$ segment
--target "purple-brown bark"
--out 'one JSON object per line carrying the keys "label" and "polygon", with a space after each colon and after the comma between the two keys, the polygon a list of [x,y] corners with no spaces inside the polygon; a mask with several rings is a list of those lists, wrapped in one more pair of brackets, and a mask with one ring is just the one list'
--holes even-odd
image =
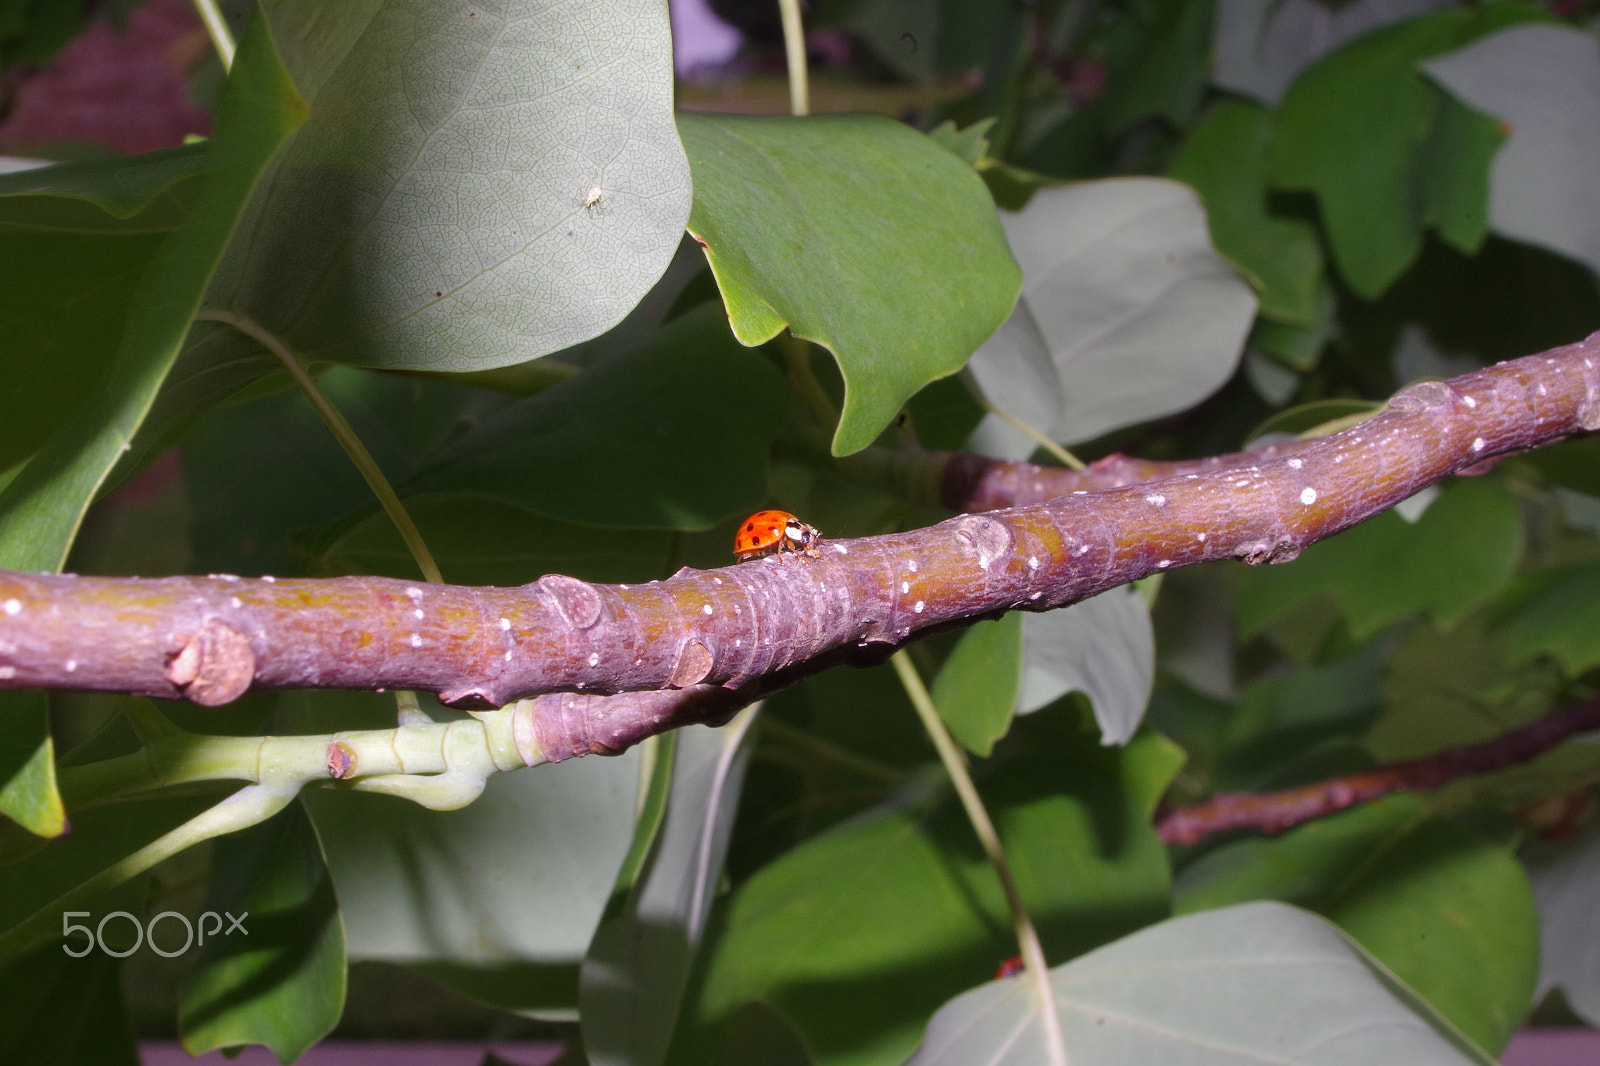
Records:
{"label": "purple-brown bark", "polygon": [[[493,707],[540,693],[684,692],[608,704],[552,699],[549,743],[559,751],[608,750],[689,720],[719,720],[780,682],[867,653],[873,658],[923,632],[1014,609],[1047,611],[1156,572],[1210,560],[1288,561],[1307,545],[1355,524],[1456,471],[1600,428],[1599,333],[1580,343],[1403,391],[1380,413],[1353,428],[1315,441],[1178,466],[1170,477],[1095,491],[1063,485],[1137,476],[1146,464],[1118,458],[1085,475],[960,458],[948,461],[944,485],[974,509],[1021,503],[898,534],[823,542],[818,558],[777,557],[635,585],[599,585],[553,574],[516,589],[436,586],[383,578],[245,579],[219,575],[154,579],[79,577],[0,572],[0,688],[39,687],[118,691],[216,705],[254,688],[332,687],[424,689],[459,707]],[[567,735],[569,729],[604,721],[603,736]]]}
{"label": "purple-brown bark", "polygon": [[1262,793],[1224,793],[1170,812],[1157,820],[1159,835],[1168,843],[1191,845],[1215,833],[1244,828],[1276,833],[1396,791],[1437,789],[1457,779],[1528,762],[1573,736],[1600,728],[1600,698],[1556,709],[1523,726],[1484,742],[1446,749],[1418,759],[1383,765],[1294,788]]}

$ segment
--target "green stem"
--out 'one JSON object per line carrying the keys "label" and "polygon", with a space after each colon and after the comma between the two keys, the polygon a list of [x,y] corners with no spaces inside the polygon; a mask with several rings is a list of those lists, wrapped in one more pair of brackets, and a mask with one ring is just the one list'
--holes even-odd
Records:
{"label": "green stem", "polygon": [[208,33],[225,72],[231,69],[235,50],[235,42],[215,0],[194,0],[194,6]]}
{"label": "green stem", "polygon": [[804,116],[809,114],[809,96],[805,41],[800,9],[800,0],[779,0],[784,35],[792,115]]}
{"label": "green stem", "polygon": [[970,776],[964,754],[951,736],[908,654],[902,650],[892,657],[893,665],[928,735],[934,744],[983,849],[1000,880],[1024,964],[1034,985],[1051,1066],[1068,1066],[1063,1032],[1041,944],[1004,853],[997,831]]}
{"label": "green stem", "polygon": [[305,394],[364,478],[410,551],[425,580],[431,583],[443,583],[443,578],[419,531],[377,463],[349,424],[295,354],[273,335],[249,317],[222,310],[205,310],[196,315],[197,319],[221,322],[231,326],[260,344],[278,358]]}

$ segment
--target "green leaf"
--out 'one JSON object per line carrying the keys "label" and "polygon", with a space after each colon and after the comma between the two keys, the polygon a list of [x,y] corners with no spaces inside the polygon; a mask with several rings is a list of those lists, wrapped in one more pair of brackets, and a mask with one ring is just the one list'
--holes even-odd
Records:
{"label": "green leaf", "polygon": [[0,23],[0,64],[13,69],[22,63],[36,67],[44,66],[67,44],[82,33],[91,11],[74,5],[31,2],[27,0],[10,0],[3,11],[4,18]]}
{"label": "green leaf", "polygon": [[61,165],[0,175],[0,350],[27,355],[7,362],[7,388],[0,392],[0,470],[34,454],[94,392],[106,376],[140,278],[168,233],[182,220],[191,203],[205,159],[202,145],[123,159]]}
{"label": "green leaf", "polygon": [[[305,543],[293,540],[294,533],[344,518],[371,499],[369,488],[300,390],[284,388],[246,401],[235,402],[201,415],[182,438],[182,470],[189,511],[189,528],[195,554],[192,567],[199,572],[286,575],[305,567]],[[319,375],[320,386],[349,422],[391,481],[402,478],[466,427],[512,402],[509,397],[457,385],[332,366]],[[406,563],[404,574],[414,575],[414,562]]]}
{"label": "green leaf", "polygon": [[1253,635],[1309,597],[1329,594],[1338,601],[1354,636],[1359,640],[1408,615],[1425,612],[1446,627],[1492,596],[1511,578],[1522,550],[1522,527],[1516,503],[1503,486],[1491,478],[1471,478],[1451,483],[1414,524],[1392,511],[1374,517],[1362,525],[1309,547],[1292,565],[1253,569],[1243,578],[1238,601],[1238,624],[1243,635]]}
{"label": "green leaf", "polygon": [[[98,949],[79,959],[65,954],[60,943],[53,940],[0,966],[0,1001],[5,1002],[5,1024],[0,1027],[0,1061],[41,1066],[73,1066],[80,1063],[93,1063],[97,1066],[138,1066],[141,1057],[128,1023],[119,980],[119,960]],[[78,951],[82,943],[75,938],[72,945]]]}
{"label": "green leaf", "polygon": [[[1000,961],[1015,952],[997,880],[972,843],[970,828],[957,804],[925,785],[797,847],[762,869],[736,892],[709,966],[700,1006],[702,1048],[696,1061],[712,1061],[720,1027],[748,1000],[764,1000],[794,1027],[818,1064],[896,1062],[914,1047],[928,1014],[942,1001],[993,971]],[[1148,823],[1149,812],[1182,758],[1165,740],[1145,735],[1125,748],[1102,748],[1091,733],[1059,729],[1038,715],[1018,722],[1005,744],[1027,754],[981,785],[1022,891],[1049,955],[1075,954],[1160,916],[1166,904],[1166,858]]]}
{"label": "green leaf", "polygon": [[1287,408],[1270,416],[1248,434],[1248,439],[1255,440],[1271,435],[1286,435],[1305,438],[1328,435],[1384,410],[1384,404],[1374,401],[1345,398],[1331,398],[1313,401]]}
{"label": "green leaf", "polygon": [[1314,295],[1314,316],[1310,326],[1294,326],[1260,317],[1252,330],[1249,345],[1251,349],[1294,371],[1307,372],[1317,365],[1326,347],[1338,330],[1336,300],[1330,280],[1324,275]]}
{"label": "green leaf", "polygon": [[1070,607],[1039,614],[1026,614],[1022,626],[1023,656],[1018,712],[1025,715],[1054,702],[1070,691],[1082,692],[1090,701],[1105,744],[1125,744],[1137,730],[1148,702],[1154,674],[1155,642],[1148,608],[1137,591],[1131,587],[1109,591]]}
{"label": "green leaf", "polygon": [[[1149,928],[1050,971],[1070,1061],[1128,1066],[1241,1066],[1269,1062],[1325,1066],[1359,1066],[1379,1062],[1426,1066],[1492,1066],[1490,1058],[1470,1047],[1356,947],[1320,919],[1280,904],[1258,903],[1177,918]],[[976,987],[940,1009],[930,1023],[922,1046],[907,1066],[963,1066],[982,1062],[1020,1066],[1048,1061],[1029,983],[1010,978]]]}
{"label": "green leaf", "polygon": [[1510,135],[1493,162],[1490,175],[1489,220],[1496,232],[1573,257],[1595,271],[1600,270],[1600,192],[1588,178],[1600,163],[1600,57],[1593,34],[1572,26],[1524,25],[1506,29],[1428,62],[1422,68],[1466,105],[1498,118]]}
{"label": "green leaf", "polygon": [[579,993],[584,1048],[591,1066],[654,1066],[665,1059],[716,890],[735,816],[750,750],[745,729],[695,726],[676,732],[677,746],[666,816],[641,878],[629,886],[624,907],[601,923],[582,966]]}
{"label": "green leaf", "polygon": [[[715,554],[686,558],[683,538],[671,532],[589,526],[550,520],[500,502],[440,496],[412,500],[406,505],[443,573],[451,582],[474,585],[520,586],[544,574],[557,573],[605,583],[631,583],[668,576],[681,565],[716,566],[729,561],[727,546],[719,543]],[[416,577],[416,564],[388,517],[376,512],[329,541],[316,540],[314,571]]]}
{"label": "green leaf", "polygon": [[0,495],[0,565],[23,570],[55,570],[61,566],[86,508],[137,431],[174,360],[214,268],[234,230],[247,195],[278,144],[303,117],[303,109],[259,19],[241,41],[225,95],[219,107],[206,176],[184,224],[161,243],[130,304],[132,312],[102,389]]}
{"label": "green leaf", "polygon": [[1326,765],[1330,756],[1342,757],[1350,735],[1357,733],[1375,718],[1384,699],[1381,684],[1388,648],[1383,640],[1375,640],[1340,660],[1258,680],[1243,691],[1222,732],[1215,786],[1223,790],[1286,787],[1352,767]]}
{"label": "green leaf", "polygon": [[7,691],[0,694],[0,720],[7,724],[0,738],[0,813],[41,837],[57,837],[67,829],[65,810],[57,789],[53,741],[49,732],[48,699],[44,691]]}
{"label": "green leaf", "polygon": [[198,143],[121,158],[68,163],[0,174],[0,229],[52,232],[94,232],[165,231],[180,224],[188,212],[195,191],[193,180],[202,175],[206,167],[208,143]]}
{"label": "green leaf", "polygon": [[[1024,271],[1024,290],[1015,313],[972,359],[971,369],[983,391],[994,404],[1065,444],[1094,438],[1107,431],[1188,408],[1222,384],[1234,371],[1257,304],[1249,288],[1211,247],[1203,209],[1193,191],[1179,182],[1148,178],[1122,178],[1041,189],[1021,212],[1001,215],[1012,249]],[[1030,437],[1021,454],[1034,450]]]}
{"label": "green leaf", "polygon": [[[242,832],[221,838],[215,845],[206,913],[217,915],[218,932],[204,942],[200,960],[186,979],[177,1017],[185,1050],[194,1057],[215,1049],[250,1044],[267,1045],[281,1062],[291,1062],[333,1029],[343,1011],[345,984],[344,937],[333,889],[311,822],[299,804],[292,804],[279,815]],[[203,913],[198,928],[207,928]],[[232,926],[237,918],[243,934]]]}
{"label": "green leaf", "polygon": [[1179,911],[1187,913],[1251,899],[1277,899],[1314,909],[1335,922],[1483,1048],[1496,1053],[1522,1021],[1531,1004],[1537,972],[1538,921],[1524,868],[1508,850],[1439,819],[1427,818],[1419,798],[1398,796],[1301,826],[1279,838],[1241,841],[1212,851],[1185,870],[1179,888]]}
{"label": "green leaf", "polygon": [[1322,270],[1322,256],[1315,229],[1305,220],[1274,215],[1268,208],[1267,172],[1274,115],[1262,106],[1239,100],[1219,102],[1190,137],[1169,170],[1169,175],[1194,187],[1205,204],[1211,237],[1217,249],[1250,280],[1260,299],[1260,315],[1282,323],[1309,327],[1317,318],[1317,297]]}
{"label": "green leaf", "polygon": [[1474,9],[1450,7],[1368,33],[1312,65],[1293,83],[1279,110],[1275,132],[1273,179],[1277,187],[1315,192],[1333,255],[1345,280],[1362,297],[1374,300],[1416,259],[1425,226],[1439,222],[1443,233],[1461,247],[1475,247],[1486,211],[1484,173],[1489,166],[1496,140],[1483,121],[1449,113],[1462,107],[1421,74],[1420,60],[1457,47],[1512,22],[1543,17],[1536,7],[1501,2]]}
{"label": "green leaf", "polygon": [[1212,4],[1201,0],[1138,0],[1127,7],[1112,25],[1106,39],[1108,79],[1105,88],[1106,123],[1111,132],[1120,133],[1144,119],[1159,118],[1180,129],[1192,121],[1204,94],[1211,42]]}
{"label": "green leaf", "polygon": [[1529,463],[1543,475],[1559,484],[1591,496],[1600,497],[1600,438],[1591,436],[1539,449],[1521,458],[1521,462]]}
{"label": "green leaf", "polygon": [[1278,0],[1268,5],[1249,0],[1218,0],[1213,41],[1213,82],[1217,87],[1273,105],[1279,103],[1298,73],[1313,61],[1351,39],[1385,24],[1412,17],[1438,6],[1435,0],[1347,0],[1332,7],[1319,0]]}
{"label": "green leaf", "polygon": [[[1571,698],[1562,675],[1544,662],[1518,663],[1508,648],[1508,637],[1489,621],[1499,608],[1497,603],[1488,610],[1473,612],[1446,632],[1426,623],[1407,627],[1404,638],[1390,654],[1384,686],[1386,697],[1382,716],[1368,730],[1363,742],[1374,758],[1387,762],[1421,757],[1450,746],[1484,741],[1524,724]],[[1528,765],[1536,775],[1554,759],[1576,756],[1580,762],[1589,758],[1579,749],[1567,745]]]}
{"label": "green leaf", "polygon": [[1496,630],[1505,639],[1507,658],[1516,661],[1539,655],[1553,656],[1569,677],[1576,677],[1600,664],[1600,565],[1585,564],[1561,568],[1533,579],[1502,615]]}
{"label": "green leaf", "polygon": [[733,341],[717,308],[708,304],[676,319],[635,351],[600,363],[557,386],[498,412],[398,487],[406,495],[445,492],[486,497],[565,521],[608,526],[701,529],[760,503],[767,493],[767,451],[783,424],[785,395],[777,375]]}
{"label": "green leaf", "polygon": [[988,756],[996,740],[1006,732],[1015,708],[1022,657],[1022,615],[1013,611],[999,620],[979,622],[967,629],[942,666],[931,692],[935,705],[954,738],[975,755]]}
{"label": "green leaf", "polygon": [[1490,224],[1491,164],[1507,135],[1497,119],[1465,106],[1442,106],[1418,161],[1427,208],[1423,224],[1432,225],[1442,240],[1467,256],[1477,254],[1487,236]]}
{"label": "green leaf", "polygon": [[696,198],[688,229],[705,247],[738,339],[749,346],[769,340],[787,325],[794,334],[826,346],[837,358],[845,384],[843,411],[833,443],[834,455],[849,454],[871,443],[917,389],[960,368],[1014,306],[1020,281],[984,184],[970,168],[929,138],[878,115],[835,115],[794,118],[681,114],[678,124],[694,170]]}
{"label": "green leaf", "polygon": [[[72,812],[71,831],[49,842],[25,858],[0,867],[0,933],[9,934],[31,917],[68,892],[205,810],[221,797],[217,790],[208,790],[205,794],[176,796],[161,793],[137,800]],[[61,931],[61,918],[53,913],[46,925],[52,934]]]}
{"label": "green leaf", "polygon": [[295,85],[310,107],[306,121],[275,158],[207,298],[208,306],[248,316],[307,357],[376,366],[461,371],[513,365],[599,335],[626,315],[664,271],[680,240],[691,199],[688,168],[674,130],[670,33],[666,11],[658,4],[601,3],[563,9],[526,0],[471,12],[419,0],[366,0],[330,11],[318,2],[279,3],[265,9]]}
{"label": "green leaf", "polygon": [[305,799],[323,843],[345,926],[348,956],[410,965],[437,980],[506,1008],[569,1019],[575,1017],[578,971],[632,838],[638,777],[638,756],[632,752],[619,758],[579,760],[491,778],[481,798],[461,810],[433,811],[388,797],[362,793],[311,791]]}

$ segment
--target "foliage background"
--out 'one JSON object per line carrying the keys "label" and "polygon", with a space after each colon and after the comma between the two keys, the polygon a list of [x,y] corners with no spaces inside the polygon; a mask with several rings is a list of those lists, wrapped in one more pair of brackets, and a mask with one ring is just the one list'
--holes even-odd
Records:
{"label": "foliage background", "polygon": [[[1202,456],[1305,431],[1418,379],[1531,353],[1600,328],[1600,55],[1587,6],[1130,0],[1028,7],[942,0],[819,3],[810,10],[815,111],[879,110],[877,118],[708,117],[692,109],[785,111],[776,34],[754,4],[736,82],[678,86],[676,120],[662,11],[651,3],[528,11],[517,48],[437,38],[415,4],[263,4],[272,33],[245,34],[210,152],[172,150],[0,186],[0,332],[21,385],[0,397],[0,543],[7,565],[117,573],[416,573],[367,488],[286,376],[226,322],[189,328],[199,306],[251,315],[319,367],[319,378],[413,511],[448,581],[520,585],[543,572],[604,582],[724,564],[732,526],[769,503],[801,514],[830,536],[924,525],[940,515],[910,487],[835,456],[971,446],[1011,456],[1034,451],[979,393],[1084,455]],[[913,651],[975,772],[1059,981],[1102,991],[1094,949],[1137,953],[1151,936],[1176,986],[1145,983],[1118,1008],[1152,1026],[1189,1001],[1180,1051],[1220,1024],[1246,1054],[1283,1037],[1230,1015],[1336,1029],[1353,1019],[1407,1018],[1406,1061],[1483,1061],[1529,1016],[1598,1016],[1587,804],[1596,773],[1582,741],[1517,769],[1417,797],[1392,798],[1276,836],[1173,849],[1160,843],[1152,812],[1221,790],[1273,789],[1490,736],[1593,692],[1597,527],[1594,445],[1542,451],[1460,479],[1274,568],[1203,567],[1073,609],[984,624]],[[94,903],[95,914],[249,906],[276,953],[185,957],[152,977],[147,951],[122,966],[65,959],[54,944],[11,962],[0,982],[25,1007],[0,1046],[31,1061],[128,1055],[120,978],[145,1029],[173,1024],[192,1048],[261,1041],[287,1058],[338,1020],[350,960],[445,986],[511,1013],[466,1013],[450,1024],[582,1034],[590,1062],[903,1062],[933,1014],[959,994],[1014,998],[1018,983],[988,980],[1015,949],[994,874],[976,846],[904,696],[887,669],[823,675],[770,701],[742,730],[692,731],[622,758],[500,775],[476,804],[447,813],[386,797],[315,791],[280,817],[180,857]],[[73,816],[73,834],[32,854],[8,836],[0,910],[7,928],[70,876],[95,870],[222,795],[165,795]],[[1285,900],[1331,920],[1383,966],[1398,992],[1257,978],[1232,985],[1210,966],[1213,944],[1267,928],[1336,969],[1344,943],[1277,911],[1227,905]],[[202,734],[321,734],[393,725],[393,700],[369,693],[252,696],[222,711],[161,709]],[[125,700],[55,694],[49,734],[66,765],[137,746]],[[27,823],[43,707],[8,702],[4,808]],[[1003,1061],[977,1019],[1003,1012],[963,997],[941,1012],[922,1055]],[[504,95],[459,107],[459,72],[469,58],[508,65],[480,83]],[[34,17],[7,59],[35,59],[68,35]],[[1116,1061],[1180,1061],[1173,1046],[1123,1050]]]}

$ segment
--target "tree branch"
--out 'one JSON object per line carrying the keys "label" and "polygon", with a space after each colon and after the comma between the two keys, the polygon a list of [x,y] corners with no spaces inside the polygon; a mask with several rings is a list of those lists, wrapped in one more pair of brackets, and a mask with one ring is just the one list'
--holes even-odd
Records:
{"label": "tree branch", "polygon": [[[517,588],[433,586],[385,578],[284,579],[232,577],[107,578],[0,571],[0,686],[117,691],[218,706],[249,690],[312,687],[426,689],[454,706],[486,709],[540,693],[606,694],[665,690],[665,694],[610,704],[551,700],[555,723],[540,733],[549,752],[606,750],[690,719],[722,718],[781,682],[865,655],[876,661],[914,636],[1013,609],[1047,611],[1169,568],[1230,557],[1254,564],[1291,560],[1307,545],[1356,524],[1454,472],[1600,428],[1599,333],[1580,343],[1400,392],[1372,419],[1320,440],[1193,463],[1160,480],[1097,491],[1079,489],[1026,505],[960,516],[924,529],[870,538],[826,540],[817,558],[779,556],[638,585],[600,585],[554,574]],[[963,461],[947,464],[945,486],[970,504],[1032,499],[1059,490],[1037,468]],[[1120,460],[1076,477],[1126,477],[1152,466]]]}
{"label": "tree branch", "polygon": [[1201,802],[1177,809],[1158,819],[1158,833],[1167,843],[1191,845],[1212,834],[1244,827],[1275,834],[1306,821],[1322,817],[1395,791],[1436,789],[1454,780],[1528,762],[1574,735],[1600,728],[1600,701],[1600,697],[1555,710],[1523,726],[1477,744],[1449,748],[1418,759],[1383,765],[1300,787],[1271,792],[1219,794]]}

